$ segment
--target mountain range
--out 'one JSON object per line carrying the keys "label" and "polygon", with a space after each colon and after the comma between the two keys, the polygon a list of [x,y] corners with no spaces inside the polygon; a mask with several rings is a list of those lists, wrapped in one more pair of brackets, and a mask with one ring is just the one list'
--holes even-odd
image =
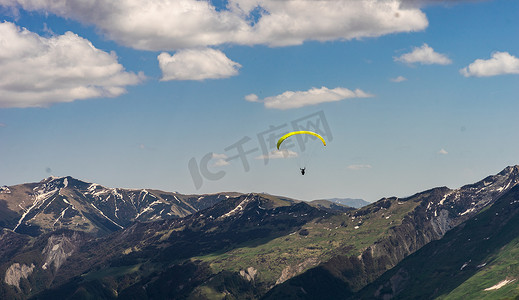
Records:
{"label": "mountain range", "polygon": [[91,233],[98,237],[124,228],[137,221],[144,222],[166,219],[184,217],[202,209],[209,207],[222,200],[239,194],[237,193],[221,193],[210,195],[184,195],[156,190],[136,189],[107,188],[95,183],[87,183],[68,176],[66,177],[49,177],[37,183],[24,184],[8,187],[4,186],[0,192],[0,226],[11,229],[15,232],[35,236],[62,228]]}
{"label": "mountain range", "polygon": [[500,296],[513,298],[519,295],[517,261],[519,194],[519,166],[511,166],[496,174],[457,189],[438,187],[404,198],[385,198],[357,209],[328,201],[307,202],[266,194],[219,193],[208,195],[185,195],[148,189],[114,189],[68,177],[49,177],[40,182],[0,187],[0,299],[272,299],[458,299],[469,294],[471,298]]}

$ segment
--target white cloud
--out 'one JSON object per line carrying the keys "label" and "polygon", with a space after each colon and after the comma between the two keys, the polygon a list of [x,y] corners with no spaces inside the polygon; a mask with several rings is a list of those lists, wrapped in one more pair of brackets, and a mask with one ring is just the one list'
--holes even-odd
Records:
{"label": "white cloud", "polygon": [[254,94],[249,94],[244,97],[245,100],[251,102],[260,102],[258,96]]}
{"label": "white cloud", "polygon": [[371,165],[367,164],[351,164],[353,165],[349,165],[347,168],[351,170],[360,170],[371,169],[372,167]]}
{"label": "white cloud", "polygon": [[477,59],[467,67],[460,70],[460,73],[466,77],[474,76],[477,77],[483,77],[500,75],[507,74],[519,74],[519,59],[511,55],[507,52],[494,52],[489,60]]}
{"label": "white cloud", "polygon": [[172,56],[165,52],[161,53],[158,57],[159,65],[163,75],[161,81],[177,80],[195,80],[214,79],[225,78],[236,75],[241,65],[229,59],[225,54],[218,50],[208,48],[204,49],[196,49],[180,50]]}
{"label": "white cloud", "polygon": [[224,154],[213,153],[212,159],[213,159],[217,160],[213,163],[213,166],[217,166],[217,167],[230,165],[230,162],[226,159],[228,159],[228,156]]}
{"label": "white cloud", "polygon": [[418,7],[403,6],[400,0],[369,1],[333,0],[312,1],[304,0],[228,0],[227,9],[215,9],[209,1],[181,0],[144,1],[136,0],[59,1],[51,0],[0,0],[5,7],[20,7],[29,11],[39,11],[77,20],[86,24],[93,24],[109,38],[129,47],[146,50],[172,50],[228,44],[254,45],[261,44],[273,46],[298,45],[307,40],[329,41],[371,37],[400,32],[422,31],[429,25],[426,16]]}
{"label": "white cloud", "polygon": [[[251,34],[245,36],[241,43],[254,44],[266,44],[272,46],[296,45],[308,40],[326,41],[335,40],[346,40],[365,37],[373,37],[391,33],[416,31],[425,29],[428,24],[426,17],[420,10],[414,8],[406,9],[401,7],[400,2],[395,0],[383,1],[356,1],[344,0],[314,1],[300,0],[294,1],[260,0],[256,2],[266,11],[259,20],[251,29]],[[240,5],[247,1],[239,0],[233,0],[230,5]],[[244,16],[249,13],[252,6],[243,11]]]}
{"label": "white cloud", "polygon": [[413,51],[394,58],[395,61],[399,61],[411,64],[415,63],[426,64],[428,65],[433,64],[447,65],[453,63],[446,55],[435,52],[433,48],[424,43],[421,47],[413,47]]}
{"label": "white cloud", "polygon": [[441,149],[436,153],[443,155],[445,155],[449,153],[444,149],[443,148]]}
{"label": "white cloud", "polygon": [[66,102],[97,97],[115,97],[125,93],[125,86],[139,83],[143,76],[127,72],[117,61],[115,53],[107,53],[96,48],[87,40],[71,32],[47,38],[38,35],[25,29],[21,29],[12,23],[5,22],[0,24],[0,107],[44,107],[53,103]]}
{"label": "white cloud", "polygon": [[287,149],[282,149],[284,150],[275,150],[271,151],[268,155],[261,155],[254,158],[256,159],[276,159],[291,158],[298,157],[298,153]]}
{"label": "white cloud", "polygon": [[307,91],[287,91],[279,95],[266,98],[260,101],[255,94],[246,95],[245,99],[254,102],[263,102],[266,108],[283,109],[287,109],[296,108],[328,102],[332,102],[339,101],[350,98],[362,98],[373,97],[373,96],[359,89],[352,91],[348,89],[339,87],[333,89],[329,89],[325,87],[313,88]]}
{"label": "white cloud", "polygon": [[5,123],[1,123],[0,121],[0,127],[6,127],[7,125]]}
{"label": "white cloud", "polygon": [[407,7],[424,7],[432,5],[437,5],[452,6],[458,4],[470,2],[477,2],[492,1],[490,0],[401,0],[402,4],[402,6]]}
{"label": "white cloud", "polygon": [[391,78],[390,81],[395,82],[397,83],[402,82],[407,80],[408,79],[402,76],[397,76],[399,77]]}

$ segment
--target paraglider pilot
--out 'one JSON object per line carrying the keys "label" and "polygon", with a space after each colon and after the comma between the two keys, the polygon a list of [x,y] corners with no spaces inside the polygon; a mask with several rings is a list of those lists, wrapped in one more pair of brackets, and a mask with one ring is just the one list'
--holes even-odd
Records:
{"label": "paraglider pilot", "polygon": [[301,174],[304,175],[305,175],[305,171],[306,167],[304,168],[300,168]]}

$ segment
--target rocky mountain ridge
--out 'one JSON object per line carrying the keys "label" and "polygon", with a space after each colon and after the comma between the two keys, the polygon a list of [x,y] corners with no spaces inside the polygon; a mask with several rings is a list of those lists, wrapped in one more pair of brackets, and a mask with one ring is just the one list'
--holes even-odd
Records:
{"label": "rocky mountain ridge", "polygon": [[0,194],[0,225],[5,228],[9,228],[16,232],[34,236],[62,228],[87,232],[100,236],[125,228],[135,221],[146,222],[175,218],[184,217],[197,211],[211,206],[220,201],[239,193],[221,193],[210,195],[185,195],[157,190],[139,189],[108,188],[94,183],[89,183],[68,177],[49,177],[37,183],[24,184],[3,188]]}
{"label": "rocky mountain ridge", "polygon": [[322,294],[323,286],[315,284],[314,277],[326,278],[332,284],[324,289],[332,292],[337,297],[329,299],[344,299],[352,296],[360,289],[374,280],[408,256],[430,242],[442,238],[448,231],[477,214],[519,183],[519,165],[507,167],[496,175],[490,176],[476,183],[452,190],[446,187],[435,188],[406,198],[385,198],[354,212],[353,216],[362,223],[363,219],[377,217],[391,218],[383,213],[392,205],[402,205],[409,202],[415,207],[402,219],[401,224],[388,228],[388,234],[381,238],[361,252],[358,256],[339,255],[302,274],[291,279],[281,285],[277,286],[267,294],[266,299],[275,299],[281,297],[289,299],[312,299]]}
{"label": "rocky mountain ridge", "polygon": [[[519,239],[519,185],[516,185],[496,201],[486,210],[449,231],[442,239],[428,244],[413,254],[405,259],[354,296],[359,299],[389,299],[393,298],[404,299],[431,299],[441,296],[448,299],[477,299],[486,297],[494,299],[517,298],[517,281],[519,274],[517,266],[517,259]],[[503,285],[508,285],[506,289],[498,291]]]}
{"label": "rocky mountain ridge", "polygon": [[[45,288],[72,285],[77,289],[76,281],[80,278],[94,278],[108,269],[115,270],[136,268],[129,276],[138,271],[139,276],[119,283],[118,291],[124,292],[133,286],[147,286],[152,278],[165,276],[170,273],[162,271],[168,266],[175,265],[193,256],[207,254],[224,249],[231,249],[237,245],[252,240],[268,239],[289,234],[310,220],[324,217],[329,214],[302,202],[293,202],[273,197],[266,198],[264,195],[248,194],[235,197],[231,197],[212,206],[183,218],[169,219],[146,223],[136,222],[124,229],[113,233],[106,237],[94,238],[88,234],[64,229],[51,233],[41,235],[16,253],[12,253],[8,263],[0,264],[0,274],[5,274],[3,284],[0,289],[0,296],[4,295],[24,298],[39,290],[35,281],[39,277],[39,284]],[[207,272],[207,265],[203,263],[189,263],[192,267],[204,273],[207,280],[215,276]],[[54,299],[58,297],[49,290],[44,297]],[[254,277],[254,269],[248,269],[244,274]],[[8,230],[8,234],[16,236],[25,236]],[[156,273],[151,279],[145,276]]]}
{"label": "rocky mountain ridge", "polygon": [[[65,226],[58,230],[43,231],[32,237],[4,228],[0,239],[0,272],[3,276],[0,288],[0,298],[19,299],[50,299],[74,297],[92,297],[104,299],[127,298],[176,298],[221,299],[230,296],[242,299],[313,299],[317,297],[331,299],[354,299],[358,291],[372,282],[410,255],[431,242],[442,239],[450,230],[476,217],[500,198],[506,196],[519,182],[519,166],[513,166],[473,184],[454,189],[444,187],[436,188],[404,198],[385,198],[360,209],[333,210],[285,198],[262,194],[213,195],[214,204],[183,217],[167,218],[130,223],[111,233],[95,237],[88,232],[71,230]],[[83,205],[81,197],[101,202],[91,202],[108,217],[115,216],[114,206],[106,205],[110,210],[103,211],[101,203],[123,203],[110,190],[106,191],[87,183],[83,186],[62,179],[45,186],[36,184],[28,187],[33,200],[50,192],[52,196],[34,206],[26,216],[37,215],[55,202],[66,203],[55,190],[59,190],[64,199],[75,206]],[[151,197],[140,206],[142,215],[153,209],[156,199]],[[203,201],[206,196],[186,196],[173,193],[179,200]],[[3,196],[24,192],[19,186],[12,186]],[[127,191],[116,189],[117,193],[131,201]],[[0,216],[8,215],[9,211],[0,209]],[[161,196],[158,192],[145,190],[156,197]],[[84,196],[71,197],[72,191]],[[8,207],[13,203],[0,201]],[[20,215],[13,220],[19,222]],[[59,218],[57,211],[53,217]]]}

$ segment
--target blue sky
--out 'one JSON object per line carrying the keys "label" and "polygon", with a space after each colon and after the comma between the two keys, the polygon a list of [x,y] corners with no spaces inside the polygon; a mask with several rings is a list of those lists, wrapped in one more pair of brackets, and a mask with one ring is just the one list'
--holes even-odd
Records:
{"label": "blue sky", "polygon": [[[519,163],[519,2],[512,0],[480,1],[340,1],[277,1],[271,0],[183,1],[97,1],[93,4],[79,1],[0,1],[0,71],[0,186],[37,181],[49,176],[70,176],[111,187],[148,188],[199,194],[223,191],[266,192],[306,200],[347,196],[373,201],[386,196],[402,197],[437,186],[459,187]],[[258,134],[270,130],[276,138],[291,129],[294,121],[305,118],[318,125],[315,130],[329,135],[327,148],[314,146],[319,142],[309,139],[304,144],[314,152],[301,151],[293,140],[288,158],[275,152],[271,143],[264,154]],[[243,157],[248,167],[236,156],[237,148],[229,147],[242,141],[244,150],[256,150]],[[301,177],[298,168],[306,163],[308,173]]]}

